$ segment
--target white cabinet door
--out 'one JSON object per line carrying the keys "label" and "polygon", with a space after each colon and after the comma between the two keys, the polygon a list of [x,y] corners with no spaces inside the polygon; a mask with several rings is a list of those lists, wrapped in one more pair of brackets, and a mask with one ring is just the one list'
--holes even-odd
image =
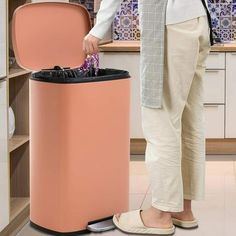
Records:
{"label": "white cabinet door", "polygon": [[6,75],[6,55],[7,51],[6,46],[6,0],[1,0],[0,3],[0,79],[5,77]]}
{"label": "white cabinet door", "polygon": [[205,137],[208,138],[224,138],[224,105],[216,105],[210,104],[212,105],[204,105],[205,124]]}
{"label": "white cabinet door", "polygon": [[226,105],[226,138],[236,138],[236,53],[227,53],[226,56]]}
{"label": "white cabinet door", "polygon": [[225,69],[225,53],[223,52],[211,52],[208,57],[206,63],[206,65],[207,69]]}
{"label": "white cabinet door", "polygon": [[110,68],[126,70],[130,73],[131,77],[131,107],[130,126],[131,124],[130,137],[133,138],[144,138],[142,130],[141,121],[141,111],[140,90],[139,65],[140,57],[139,52],[101,52],[99,56],[100,56],[100,67],[103,68]]}
{"label": "white cabinet door", "polygon": [[214,69],[216,70],[206,70],[206,72],[204,78],[204,103],[219,103],[224,104],[225,102],[225,70],[218,70]]}
{"label": "white cabinet door", "polygon": [[7,111],[8,113],[7,104],[6,82],[7,81],[4,81],[0,82],[0,231],[8,225],[9,221],[9,211],[10,213],[9,206],[9,174],[8,153],[8,139],[7,118]]}

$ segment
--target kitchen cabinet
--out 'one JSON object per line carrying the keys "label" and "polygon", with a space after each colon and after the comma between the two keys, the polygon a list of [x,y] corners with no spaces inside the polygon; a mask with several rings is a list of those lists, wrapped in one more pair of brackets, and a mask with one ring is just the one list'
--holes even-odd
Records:
{"label": "kitchen cabinet", "polygon": [[[235,126],[236,115],[236,52],[226,52],[222,51],[216,52],[210,52],[206,62],[206,72],[204,76],[204,104],[205,126],[205,138],[236,138],[236,124]],[[142,130],[141,119],[140,91],[139,66],[140,55],[139,51],[120,51],[116,48],[113,48],[117,51],[100,51],[100,63],[101,67],[107,67],[126,70],[130,72],[132,84],[131,99],[131,121],[130,119],[131,126],[130,133],[132,139],[142,139],[144,138]]]}
{"label": "kitchen cabinet", "polygon": [[225,97],[226,95],[225,91],[226,71],[226,56],[224,52],[211,52],[208,57],[206,63],[206,72],[204,76],[204,105],[205,127],[205,138],[225,138]]}
{"label": "kitchen cabinet", "polygon": [[[206,65],[207,69],[204,78],[204,100],[205,130],[205,134],[206,138],[225,138],[225,82],[226,77],[225,60],[226,57],[224,52],[220,52],[218,53],[214,52],[209,55]],[[139,69],[140,53],[138,52],[100,52],[100,66],[113,68],[122,69],[129,71],[132,78],[131,81],[132,86],[131,95],[131,115],[130,120],[131,128],[130,133],[132,139],[144,139],[141,122],[140,87],[140,81],[139,77],[140,73]],[[233,136],[236,137],[236,132]],[[235,57],[236,60],[236,54]],[[235,114],[236,117],[236,111]]]}
{"label": "kitchen cabinet", "polygon": [[140,97],[140,86],[139,73],[140,75],[139,66],[139,62],[140,58],[139,53],[133,52],[112,52],[106,53],[101,52],[99,55],[100,59],[100,67],[103,68],[112,68],[125,70],[129,71],[131,78],[131,103],[130,130],[131,138],[143,138],[143,134],[141,124],[141,109],[140,102],[141,104]]}
{"label": "kitchen cabinet", "polygon": [[226,119],[225,134],[226,138],[235,138],[236,136],[236,86],[236,53],[233,52],[229,53],[231,52],[227,53],[226,54],[226,72],[227,76],[226,83],[226,95],[227,93],[226,100]]}
{"label": "kitchen cabinet", "polygon": [[224,105],[216,104],[210,104],[208,105],[204,105],[205,126],[205,137],[208,138],[224,138],[224,121],[225,117],[224,112]]}
{"label": "kitchen cabinet", "polygon": [[224,71],[225,67],[225,53],[223,52],[211,52],[208,57],[207,62],[206,60],[206,65],[207,69],[223,69]]}
{"label": "kitchen cabinet", "polygon": [[225,70],[219,69],[207,69],[204,78],[204,103],[210,104],[208,103],[219,104],[224,104],[225,102]]}

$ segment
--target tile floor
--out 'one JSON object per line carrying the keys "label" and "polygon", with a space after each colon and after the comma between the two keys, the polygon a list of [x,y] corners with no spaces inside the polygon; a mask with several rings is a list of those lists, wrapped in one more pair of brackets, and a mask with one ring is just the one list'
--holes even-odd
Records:
{"label": "tile floor", "polygon": [[[236,226],[235,228],[236,220],[236,155],[208,155],[206,165],[206,197],[205,201],[195,202],[193,204],[195,215],[199,220],[200,227],[194,230],[188,231],[177,228],[176,231],[175,236],[219,236],[231,236],[236,235]],[[143,160],[144,156],[139,156],[137,161],[130,161],[130,209],[147,208],[150,204],[151,195],[149,190],[149,186],[147,174],[144,161]],[[43,236],[44,234],[30,227],[27,223],[23,228],[16,236]],[[97,235],[112,236],[126,235],[117,230],[104,233]],[[137,159],[132,155],[131,160]],[[91,233],[90,236],[96,235]]]}

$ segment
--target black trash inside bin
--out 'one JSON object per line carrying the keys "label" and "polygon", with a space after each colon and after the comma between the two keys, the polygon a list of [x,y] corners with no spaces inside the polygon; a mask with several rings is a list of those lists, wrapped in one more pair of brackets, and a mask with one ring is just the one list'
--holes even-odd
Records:
{"label": "black trash inside bin", "polygon": [[129,72],[124,70],[110,69],[112,68],[98,69],[96,72],[96,69],[92,67],[87,71],[83,71],[78,68],[77,69],[63,68],[59,67],[61,66],[56,66],[52,69],[45,69],[40,71],[33,74],[32,79],[34,80],[47,82],[56,83],[75,83],[92,82],[103,81],[121,79],[125,79],[130,78]]}

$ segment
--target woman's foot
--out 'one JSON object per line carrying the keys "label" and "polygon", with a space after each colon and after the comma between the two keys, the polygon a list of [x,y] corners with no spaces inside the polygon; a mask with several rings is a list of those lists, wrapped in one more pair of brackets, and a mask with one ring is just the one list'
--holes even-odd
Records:
{"label": "woman's foot", "polygon": [[191,204],[191,200],[184,200],[184,211],[180,212],[175,212],[171,213],[171,216],[174,218],[184,221],[193,221],[195,219],[193,214]]}
{"label": "woman's foot", "polygon": [[[141,218],[143,222],[143,224],[147,227],[158,228],[167,229],[173,227],[173,225],[171,217],[172,217],[170,212],[164,212],[160,210],[153,207],[149,207],[151,208],[143,210],[141,212]],[[118,221],[119,221],[120,214],[117,214],[115,215]]]}

